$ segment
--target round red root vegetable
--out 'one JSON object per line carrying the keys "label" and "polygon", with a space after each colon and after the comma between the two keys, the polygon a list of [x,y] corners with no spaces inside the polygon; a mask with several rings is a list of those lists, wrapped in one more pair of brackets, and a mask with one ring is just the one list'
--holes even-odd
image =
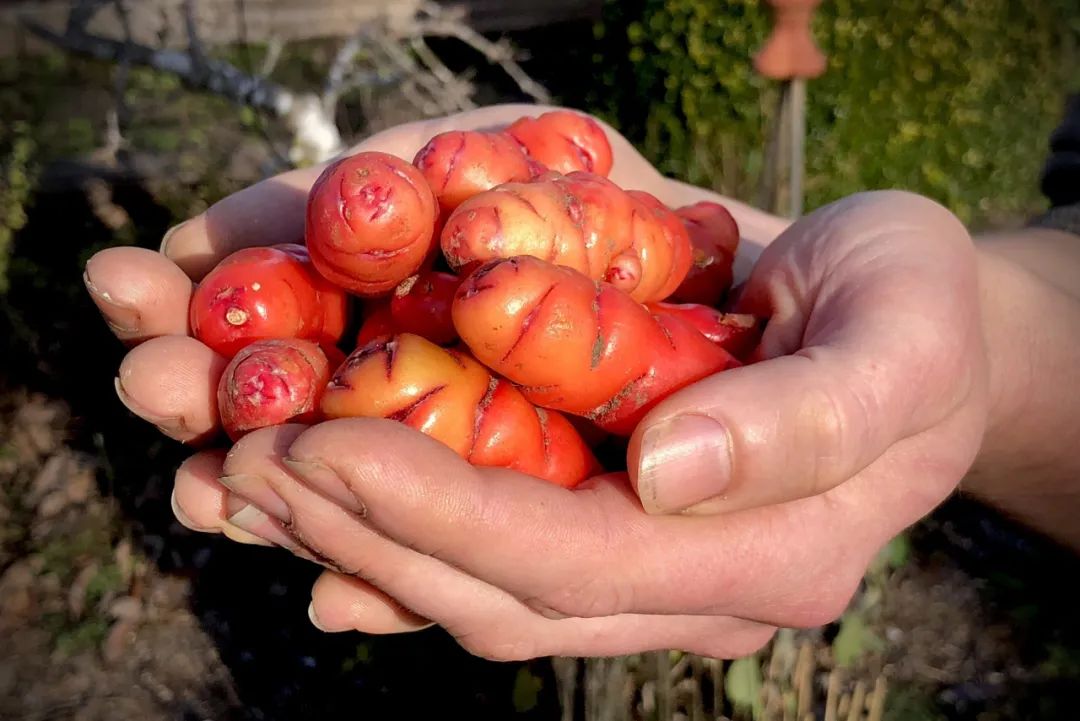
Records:
{"label": "round red root vegetable", "polygon": [[331,282],[359,296],[372,297],[385,295],[405,279],[417,272],[430,257],[435,239],[438,208],[435,195],[419,170],[407,161],[387,153],[367,151],[338,160],[327,167],[312,186],[307,202],[305,240],[315,267]]}
{"label": "round red root vegetable", "polygon": [[684,280],[669,298],[672,302],[701,304],[715,307],[725,296],[733,283],[733,264],[740,240],[740,232],[736,221],[723,205],[708,201],[702,201],[691,205],[677,208],[674,213],[682,220],[689,235],[692,248],[692,264]]}
{"label": "round red root vegetable", "polygon": [[360,347],[366,345],[377,337],[398,333],[398,328],[393,318],[389,304],[387,303],[374,309],[364,320],[357,334],[355,346]]}
{"label": "round red root vegetable", "polygon": [[544,113],[537,117],[522,117],[509,126],[506,132],[525,148],[531,158],[548,169],[565,174],[575,171],[584,171],[606,176],[610,173],[613,163],[612,149],[604,131],[594,119],[581,113],[565,110],[557,110]]}
{"label": "round red root vegetable", "polygon": [[235,441],[247,433],[259,428],[286,423],[315,423],[319,418],[318,405],[331,374],[331,367],[322,349],[314,343],[297,339],[274,339],[255,342],[245,347],[233,357],[221,378],[218,388],[218,406],[223,426],[228,436]]}
{"label": "round red root vegetable", "polygon": [[451,308],[455,294],[462,281],[460,277],[449,273],[437,272],[427,272],[409,278],[396,289],[390,303],[390,311],[393,323],[399,331],[419,335],[439,345],[447,345],[456,341],[458,337],[452,321]]}
{"label": "round red root vegetable", "polygon": [[478,193],[504,183],[529,180],[534,174],[534,166],[521,146],[511,137],[503,133],[478,131],[449,131],[435,136],[416,154],[413,163],[421,172],[437,197],[443,216],[447,215],[468,198]]}
{"label": "round red root vegetable", "polygon": [[697,304],[678,304],[663,302],[645,304],[647,308],[656,316],[667,315],[680,318],[694,326],[709,340],[719,345],[740,360],[746,362],[760,341],[764,327],[763,320],[751,314],[733,313],[726,313],[708,306]]}
{"label": "round red root vegetable", "polygon": [[273,246],[247,248],[232,253],[211,270],[196,287],[189,304],[189,318],[192,334],[209,347],[226,357],[230,357],[252,341],[273,338],[298,338],[329,346],[341,339],[347,318],[348,298],[343,290],[330,284],[314,270],[303,247],[294,243]]}

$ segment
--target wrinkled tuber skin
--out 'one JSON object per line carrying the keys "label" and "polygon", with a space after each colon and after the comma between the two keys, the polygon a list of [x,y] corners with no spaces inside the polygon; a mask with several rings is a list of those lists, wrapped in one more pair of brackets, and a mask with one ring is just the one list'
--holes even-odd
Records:
{"label": "wrinkled tuber skin", "polygon": [[330,361],[317,344],[297,339],[270,339],[256,342],[246,346],[230,361],[218,385],[218,405],[223,427],[233,442],[255,429],[286,423],[313,423],[319,420],[318,403],[331,375]]}
{"label": "wrinkled tuber skin", "polygon": [[612,149],[606,134],[595,120],[585,115],[567,110],[556,110],[544,113],[537,117],[522,117],[509,126],[506,132],[524,147],[530,158],[549,169],[564,174],[576,171],[584,171],[604,176],[610,173],[613,163]]}
{"label": "wrinkled tuber skin", "polygon": [[438,217],[438,207],[433,191],[417,168],[401,158],[377,151],[367,151],[338,160],[327,167],[312,186],[307,201],[305,239],[315,267],[330,281],[361,297],[384,296],[404,280],[418,271],[430,258],[436,241],[435,230]]}
{"label": "wrinkled tuber skin", "polygon": [[565,176],[551,171],[530,182],[505,184],[477,195],[462,203],[447,220],[439,243],[450,267],[463,275],[488,260],[527,255],[578,270],[594,280],[606,280],[640,302],[663,300],[684,278],[690,267],[690,242],[684,226],[676,222],[672,212],[647,193],[624,191],[605,177],[578,171]]}
{"label": "wrinkled tuber skin", "polygon": [[722,347],[743,362],[747,362],[760,341],[764,328],[763,320],[751,314],[733,313],[726,313],[711,307],[699,304],[679,304],[658,302],[647,304],[647,308],[655,315],[668,315],[680,318],[697,328],[706,338]]}
{"label": "wrinkled tuber skin", "polygon": [[723,205],[709,201],[702,201],[691,205],[677,208],[674,213],[685,225],[691,242],[692,252],[692,264],[685,278],[669,298],[672,302],[691,303],[714,306],[720,303],[729,291],[733,281],[733,264],[740,240],[740,233],[736,220]]}
{"label": "wrinkled tuber skin", "polygon": [[648,209],[659,224],[666,238],[666,242],[659,244],[659,249],[670,249],[671,257],[663,262],[670,265],[672,271],[666,279],[656,278],[656,282],[660,284],[658,289],[646,291],[650,297],[662,299],[670,296],[682,283],[692,266],[693,257],[692,246],[687,228],[676,214],[654,196],[644,191],[631,190],[627,193]]}
{"label": "wrinkled tuber skin", "polygon": [[390,311],[393,324],[398,331],[412,333],[440,345],[448,345],[459,339],[451,318],[451,308],[455,294],[463,279],[453,274],[431,271],[412,276],[396,288],[390,303]]}
{"label": "wrinkled tuber skin", "polygon": [[241,249],[229,255],[210,271],[196,287],[189,304],[189,318],[192,334],[209,347],[226,357],[231,357],[250,342],[269,338],[298,338],[329,346],[341,339],[347,321],[349,300],[345,291],[332,285],[314,269],[303,246],[291,243],[273,246]]}
{"label": "wrinkled tuber skin", "polygon": [[470,131],[449,131],[435,136],[416,154],[413,163],[420,171],[436,195],[443,216],[447,216],[469,197],[507,182],[519,182],[528,180],[543,170],[530,160],[525,151],[512,137],[500,132]]}
{"label": "wrinkled tuber skin", "polygon": [[599,427],[616,435],[629,435],[644,414],[669,394],[710,374],[740,365],[739,361],[684,320],[671,315],[653,316],[646,307],[607,283],[594,281],[577,271],[528,256],[491,261],[473,272],[459,288],[453,307],[453,319],[460,336],[475,357],[498,374],[518,384],[526,398],[537,405],[589,418]]}
{"label": "wrinkled tuber skin", "polygon": [[532,406],[512,384],[493,375],[465,351],[444,348],[413,334],[404,333],[377,339],[353,352],[333,376],[322,398],[321,409],[326,418],[371,417],[397,420],[447,445],[473,465],[513,469],[565,487],[573,487],[597,470],[596,458],[565,416]]}

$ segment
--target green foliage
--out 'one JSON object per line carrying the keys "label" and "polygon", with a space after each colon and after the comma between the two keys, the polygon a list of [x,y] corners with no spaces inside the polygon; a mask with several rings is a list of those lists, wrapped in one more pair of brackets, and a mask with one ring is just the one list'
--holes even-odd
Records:
{"label": "green foliage", "polygon": [[[1060,120],[1065,94],[1073,78],[1075,40],[1080,36],[1080,6],[1061,0],[1027,3],[1017,0],[904,0],[886,3],[863,0],[834,0],[821,4],[814,26],[815,38],[830,60],[826,74],[808,82],[806,206],[808,210],[853,192],[876,188],[904,188],[932,196],[969,222],[1010,218],[1042,206],[1037,183],[1050,133]],[[598,44],[593,58],[604,80],[602,93],[592,98],[593,109],[624,131],[663,172],[755,202],[778,95],[777,84],[755,74],[751,60],[768,36],[769,20],[766,5],[758,0],[610,0],[604,21],[597,29]]]}
{"label": "green foliage", "polygon": [[0,296],[8,290],[8,271],[14,236],[27,222],[26,208],[34,186],[34,173],[33,161],[36,145],[28,124],[24,122],[15,122],[11,128],[10,148],[0,162]]}
{"label": "green foliage", "polygon": [[845,668],[852,667],[866,652],[881,651],[884,647],[884,641],[872,631],[863,613],[859,610],[852,609],[845,613],[840,620],[840,629],[833,641],[832,648],[835,662],[838,667]]}
{"label": "green foliage", "polygon": [[753,719],[759,719],[764,711],[762,695],[763,679],[760,658],[756,655],[735,659],[729,666],[725,675],[725,694],[735,708],[741,711],[749,711]]}
{"label": "green foliage", "polygon": [[514,710],[519,713],[525,713],[534,709],[537,705],[544,685],[542,679],[533,674],[527,666],[522,666],[516,674],[512,695]]}

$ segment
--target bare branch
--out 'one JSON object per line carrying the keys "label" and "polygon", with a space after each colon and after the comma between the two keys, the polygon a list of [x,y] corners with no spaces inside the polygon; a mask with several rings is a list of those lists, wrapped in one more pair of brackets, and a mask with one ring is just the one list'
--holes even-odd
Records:
{"label": "bare branch", "polygon": [[66,32],[71,33],[85,32],[86,27],[100,9],[112,0],[78,0],[72,8],[69,14]]}
{"label": "bare branch", "polygon": [[121,62],[126,57],[130,63],[145,66],[176,75],[191,87],[224,96],[235,102],[282,116],[288,112],[294,101],[294,94],[280,85],[245,74],[233,65],[219,60],[208,60],[206,74],[197,73],[191,55],[185,52],[167,49],[158,50],[136,43],[126,43],[90,34],[61,35],[33,20],[24,19],[24,26],[34,34],[51,43],[72,52],[104,61]]}
{"label": "bare branch", "polygon": [[107,149],[114,161],[119,158],[121,150],[125,144],[122,130],[128,125],[129,113],[125,100],[125,96],[130,69],[129,48],[133,41],[133,36],[129,13],[125,0],[114,0],[114,4],[121,23],[125,38],[123,56],[115,68],[114,77],[114,107],[108,116],[107,133]]}
{"label": "bare branch", "polygon": [[274,35],[269,39],[266,54],[263,59],[259,70],[258,75],[263,78],[270,76],[276,67],[284,48],[284,42],[280,36]]}
{"label": "bare branch", "polygon": [[520,90],[538,102],[546,104],[551,102],[550,93],[539,83],[531,78],[517,62],[512,48],[507,42],[501,41],[496,42],[489,40],[463,22],[460,12],[445,9],[433,2],[424,2],[421,7],[426,19],[417,20],[412,30],[416,34],[422,36],[452,37],[474,49],[486,58],[490,63],[500,66],[518,86]]}
{"label": "bare branch", "polygon": [[412,81],[415,86],[423,89],[437,109],[433,114],[447,114],[471,109],[476,107],[471,98],[473,91],[471,87],[462,87],[463,81],[453,77],[450,84],[445,83],[433,74],[421,67],[409,53],[404,50],[398,40],[381,33],[367,35],[374,48],[381,52]]}
{"label": "bare branch", "polygon": [[193,72],[199,75],[209,74],[209,65],[205,49],[198,34],[194,8],[194,0],[183,0],[183,12],[189,47],[188,48],[192,60]]}

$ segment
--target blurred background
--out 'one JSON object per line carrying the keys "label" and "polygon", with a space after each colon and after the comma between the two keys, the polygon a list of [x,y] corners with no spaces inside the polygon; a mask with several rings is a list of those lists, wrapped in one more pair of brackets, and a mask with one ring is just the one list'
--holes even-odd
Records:
{"label": "blurred background", "polygon": [[758,655],[729,664],[676,653],[593,660],[553,659],[497,664],[467,656],[438,628],[400,638],[320,634],[308,624],[306,609],[315,569],[282,553],[188,532],[174,522],[169,506],[172,473],[187,452],[123,409],[110,384],[123,353],[85,294],[80,274],[91,253],[118,243],[156,248],[165,229],[235,190],[289,167],[313,163],[391,124],[501,101],[552,101],[594,112],[625,133],[662,172],[782,213],[792,207],[790,172],[783,170],[794,141],[805,146],[799,202],[808,210],[855,191],[884,187],[912,189],[945,203],[975,230],[1019,225],[1046,208],[1039,175],[1068,94],[1080,90],[1080,8],[1074,0],[825,0],[810,28],[827,61],[824,72],[806,81],[802,123],[791,126],[791,85],[760,73],[753,62],[770,32],[769,7],[757,0],[465,0],[433,4],[411,0],[0,0],[0,554],[0,719],[425,719],[459,713],[473,719],[903,719],[1074,719],[1080,717],[1080,617],[1062,582],[1080,572],[1078,560],[959,495],[884,550],[844,617],[826,628],[782,632]]}

